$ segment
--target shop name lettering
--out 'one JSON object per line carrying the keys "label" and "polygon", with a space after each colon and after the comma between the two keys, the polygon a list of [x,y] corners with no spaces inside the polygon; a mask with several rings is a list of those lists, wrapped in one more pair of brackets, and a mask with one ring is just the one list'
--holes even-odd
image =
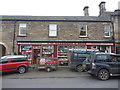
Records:
{"label": "shop name lettering", "polygon": [[77,45],[82,45],[80,44],[85,45],[87,44],[83,43],[19,43],[17,44],[22,44],[33,45],[44,44],[44,45],[51,44],[68,44],[66,45],[70,44]]}

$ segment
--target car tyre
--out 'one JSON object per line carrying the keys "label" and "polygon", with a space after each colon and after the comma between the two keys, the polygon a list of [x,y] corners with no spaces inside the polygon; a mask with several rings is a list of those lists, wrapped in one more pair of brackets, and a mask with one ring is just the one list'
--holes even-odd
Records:
{"label": "car tyre", "polygon": [[109,74],[108,70],[104,69],[101,69],[98,73],[98,79],[103,80],[103,81],[108,80],[110,75]]}
{"label": "car tyre", "polygon": [[78,72],[82,72],[83,70],[81,65],[80,65],[76,67],[76,71]]}
{"label": "car tyre", "polygon": [[18,72],[21,74],[25,73],[26,71],[26,67],[22,66],[18,68]]}

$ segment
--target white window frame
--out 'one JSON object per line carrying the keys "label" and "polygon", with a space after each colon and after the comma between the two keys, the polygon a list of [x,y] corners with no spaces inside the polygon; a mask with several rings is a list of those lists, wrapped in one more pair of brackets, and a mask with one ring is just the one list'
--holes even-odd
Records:
{"label": "white window frame", "polygon": [[[81,26],[80,24],[80,34],[79,32],[80,37],[87,37],[87,34],[88,26],[84,24],[82,24]],[[86,33],[86,35],[81,35],[81,31],[85,31]],[[85,26],[85,30],[83,27],[84,30],[81,29],[84,25]]]}
{"label": "white window frame", "polygon": [[52,37],[56,37],[57,35],[57,24],[49,24],[49,36]]}
{"label": "white window frame", "polygon": [[[112,28],[110,26],[109,24],[106,24],[104,25],[104,34],[105,34],[105,36],[104,37],[110,37],[110,29]],[[106,35],[107,32],[109,34],[109,36]],[[106,29],[106,27],[108,27],[109,26],[109,29]],[[105,29],[106,29],[106,30]],[[108,31],[107,31],[108,30]]]}
{"label": "white window frame", "polygon": [[[23,23],[22,23],[20,24],[19,25],[19,36],[26,36],[27,34],[26,35],[27,31],[27,24]],[[21,32],[26,32],[24,33]],[[23,30],[25,31],[22,31]]]}

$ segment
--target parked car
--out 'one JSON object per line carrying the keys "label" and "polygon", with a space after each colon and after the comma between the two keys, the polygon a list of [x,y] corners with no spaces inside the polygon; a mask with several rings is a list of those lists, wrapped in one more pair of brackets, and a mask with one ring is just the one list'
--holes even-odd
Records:
{"label": "parked car", "polygon": [[88,55],[88,57],[85,57],[87,58],[83,61],[82,66],[82,70],[84,71],[88,71],[90,69],[90,65],[91,55]]}
{"label": "parked car", "polygon": [[71,50],[70,55],[69,68],[73,70],[77,70],[75,71],[80,72],[82,71],[82,64],[83,62],[90,53],[90,52],[83,51],[85,52],[79,51],[72,51]]}
{"label": "parked car", "polygon": [[28,66],[29,63],[27,57],[28,56],[20,55],[10,55],[8,56],[4,56],[0,58],[0,72],[4,72],[13,71],[17,71],[21,74],[26,72],[28,69],[29,64]]}
{"label": "parked car", "polygon": [[94,76],[95,76],[99,77],[97,78],[101,80],[105,80],[109,79],[110,76],[116,76],[120,75],[120,55],[116,54],[111,54],[113,53],[109,54],[111,53],[93,53],[95,54],[91,54],[90,67],[90,71],[89,69],[88,73]]}

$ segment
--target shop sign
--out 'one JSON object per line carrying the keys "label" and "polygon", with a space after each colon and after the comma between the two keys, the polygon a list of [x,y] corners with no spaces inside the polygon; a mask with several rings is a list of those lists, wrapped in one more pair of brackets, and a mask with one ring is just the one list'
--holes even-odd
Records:
{"label": "shop sign", "polygon": [[37,44],[46,45],[51,44],[55,45],[56,44],[61,45],[65,44],[70,45],[87,45],[84,43],[19,43],[17,44],[24,45],[39,45]]}
{"label": "shop sign", "polygon": [[33,46],[34,49],[40,49],[40,46]]}
{"label": "shop sign", "polygon": [[86,43],[86,45],[113,45],[113,43]]}

